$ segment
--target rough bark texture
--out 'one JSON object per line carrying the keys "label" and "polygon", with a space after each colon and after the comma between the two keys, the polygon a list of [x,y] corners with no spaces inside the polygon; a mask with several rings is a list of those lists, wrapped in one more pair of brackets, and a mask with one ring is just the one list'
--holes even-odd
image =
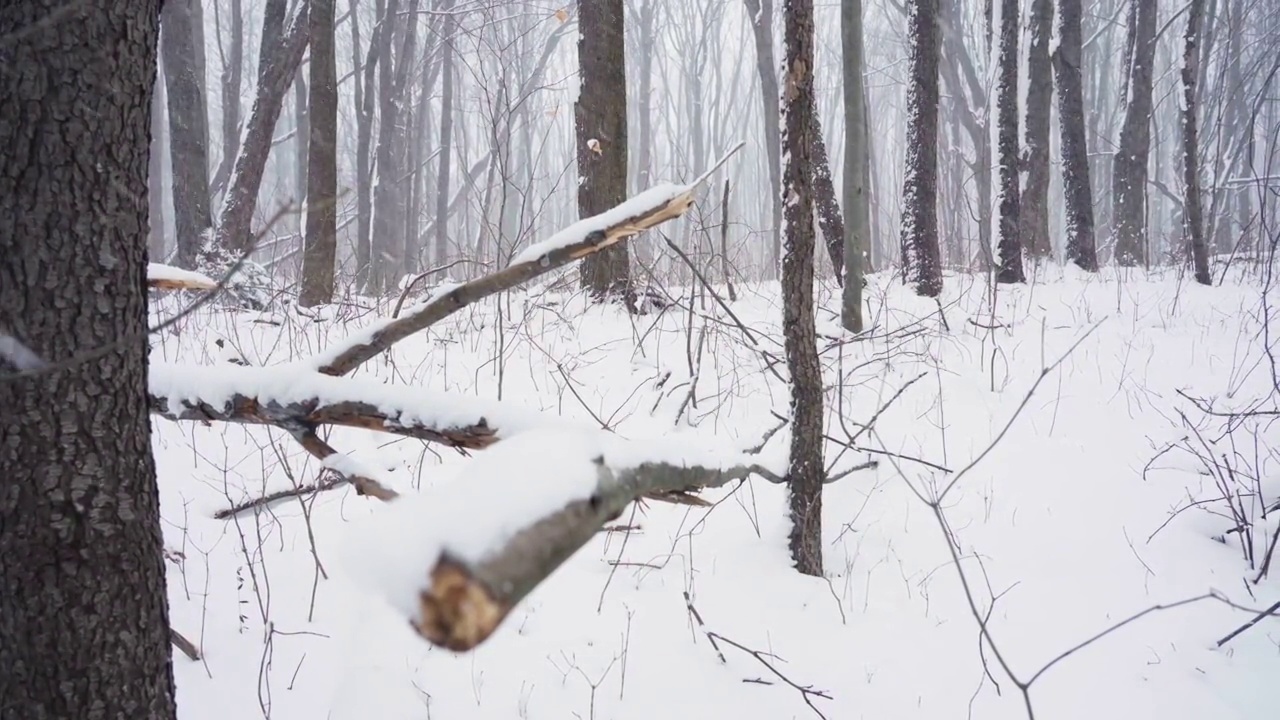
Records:
{"label": "rough bark texture", "polygon": [[785,0],[785,55],[782,118],[786,163],[783,171],[785,242],[782,264],[782,285],[786,359],[791,377],[791,444],[787,478],[792,526],[789,538],[790,553],[798,571],[806,575],[822,576],[822,488],[824,480],[823,445],[823,398],[821,370],[817,354],[813,298],[815,235],[813,216],[812,162],[814,102],[813,82],[814,52],[813,0]]}
{"label": "rough bark texture", "polygon": [[781,198],[781,134],[779,116],[779,87],[772,29],[773,0],[744,0],[751,24],[757,59],[756,67],[762,94],[766,156],[773,199],[772,209],[771,273],[776,266],[781,255],[781,228],[783,209]]}
{"label": "rough bark texture", "polygon": [[176,717],[159,504],[147,413],[146,258],[149,119],[156,65],[160,2],[66,4],[57,0],[10,0],[0,15],[0,218],[0,324],[48,362],[64,362],[110,343],[120,343],[113,352],[47,373],[0,382],[0,664],[0,717],[17,719],[162,720]]}
{"label": "rough bark texture", "polygon": [[1023,247],[1019,230],[1020,214],[1020,188],[1018,122],[1018,55],[1019,23],[1018,0],[1001,0],[1001,14],[999,48],[999,75],[997,91],[998,148],[1000,165],[999,224],[997,281],[1003,283],[1017,283],[1026,281],[1022,261]]}
{"label": "rough bark texture", "polygon": [[845,128],[843,201],[845,210],[844,255],[845,260],[841,318],[843,327],[851,332],[860,333],[863,329],[862,306],[863,249],[871,246],[871,221],[870,208],[868,127],[863,73],[863,29],[861,0],[841,0],[841,14],[843,105]]}
{"label": "rough bark texture", "polygon": [[1188,10],[1188,18],[1184,41],[1184,62],[1182,70],[1182,78],[1184,94],[1183,127],[1184,195],[1184,227],[1196,282],[1205,285],[1212,285],[1209,268],[1207,246],[1205,238],[1199,178],[1199,139],[1197,117],[1197,81],[1199,73],[1199,31],[1204,11],[1204,0],[1191,0]]}
{"label": "rough bark texture", "polygon": [[172,160],[174,214],[177,250],[177,266],[189,269],[195,267],[197,254],[204,235],[212,225],[209,198],[207,143],[208,133],[205,98],[199,78],[193,29],[192,0],[169,0],[163,3],[161,37],[169,116],[170,153]]}
{"label": "rough bark texture", "polygon": [[1059,45],[1053,56],[1053,61],[1058,90],[1065,208],[1066,258],[1084,270],[1094,272],[1098,270],[1092,191],[1087,143],[1082,70],[1082,0],[1059,0]]}
{"label": "rough bark texture", "polygon": [[[626,198],[627,168],[627,140],[626,85],[623,0],[600,0],[580,4],[578,55],[581,71],[581,89],[575,110],[578,174],[578,207],[580,216],[584,218],[598,214],[619,204]],[[628,248],[624,242],[584,259],[581,268],[582,285],[595,299],[620,298],[633,307]]]}
{"label": "rough bark texture", "polygon": [[811,162],[813,174],[812,190],[819,226],[822,232],[835,275],[838,283],[843,283],[844,249],[844,222],[832,179],[827,148],[823,138],[821,125],[814,106],[814,113],[811,126]]}
{"label": "rough bark texture", "polygon": [[905,278],[921,296],[938,297],[942,288],[937,217],[937,147],[939,92],[939,47],[938,0],[910,0],[908,8],[909,67],[907,148],[902,211],[902,253]]}
{"label": "rough bark texture", "polygon": [[338,99],[334,34],[335,0],[310,0],[309,18],[311,41],[309,120],[310,127],[307,187],[306,235],[299,305],[306,307],[331,302],[334,290],[334,268],[336,256],[337,134],[337,111]]}
{"label": "rough bark texture", "polygon": [[1039,259],[1050,256],[1053,250],[1049,235],[1048,216],[1048,197],[1051,172],[1050,165],[1050,139],[1053,84],[1049,49],[1054,11],[1053,0],[1032,0],[1030,11],[1030,41],[1027,58],[1029,80],[1026,93],[1024,151],[1026,178],[1024,191],[1020,201],[1020,232],[1025,251],[1030,257]]}
{"label": "rough bark texture", "polygon": [[1147,191],[1148,163],[1151,135],[1151,124],[1157,13],[1156,0],[1131,0],[1128,25],[1128,62],[1127,97],[1126,110],[1113,167],[1114,217],[1113,235],[1116,262],[1122,266],[1134,266],[1145,263],[1147,250]]}

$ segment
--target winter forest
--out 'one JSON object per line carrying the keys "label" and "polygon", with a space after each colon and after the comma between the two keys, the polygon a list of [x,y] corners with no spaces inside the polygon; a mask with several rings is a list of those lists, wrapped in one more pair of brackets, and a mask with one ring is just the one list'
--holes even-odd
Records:
{"label": "winter forest", "polygon": [[1273,719],[1280,648],[1280,3],[1248,0],[0,0],[0,719],[602,719],[694,718]]}

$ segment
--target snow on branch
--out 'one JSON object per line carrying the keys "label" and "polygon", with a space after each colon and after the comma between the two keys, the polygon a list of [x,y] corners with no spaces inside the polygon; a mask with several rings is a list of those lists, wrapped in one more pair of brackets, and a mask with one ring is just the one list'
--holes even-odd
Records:
{"label": "snow on branch", "polygon": [[350,568],[360,581],[375,588],[430,643],[456,651],[469,651],[488,639],[516,605],[635,500],[643,497],[717,487],[755,475],[778,482],[779,474],[756,463],[754,457],[738,453],[716,454],[700,446],[626,441],[602,432],[548,427],[516,434],[473,458],[453,481],[414,496],[402,496],[373,518],[368,531],[360,534],[351,545],[355,554]]}
{"label": "snow on branch", "polygon": [[149,262],[147,272],[147,283],[149,288],[164,290],[212,290],[217,287],[217,283],[205,275],[197,272],[190,271],[167,265]]}
{"label": "snow on branch", "polygon": [[687,185],[659,184],[603,213],[578,221],[544,241],[530,246],[514,257],[508,267],[464,284],[448,287],[410,308],[402,316],[377,321],[312,358],[309,363],[313,369],[328,375],[341,376],[388,349],[397,342],[430,326],[469,305],[497,293],[512,289],[532,279],[607,248],[686,213],[693,203],[695,193],[710,173]]}

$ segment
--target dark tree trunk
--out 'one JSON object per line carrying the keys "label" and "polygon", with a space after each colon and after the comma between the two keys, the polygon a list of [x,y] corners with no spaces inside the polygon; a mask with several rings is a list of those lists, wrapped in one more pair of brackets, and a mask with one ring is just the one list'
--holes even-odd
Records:
{"label": "dark tree trunk", "polygon": [[[575,110],[578,175],[578,207],[580,216],[584,218],[601,213],[623,202],[626,198],[627,156],[626,84],[623,0],[599,0],[580,4],[578,53],[581,70],[581,89]],[[634,307],[627,244],[623,242],[585,258],[581,265],[581,284],[597,300],[622,298],[630,308]]]}
{"label": "dark tree trunk", "polygon": [[937,217],[937,143],[939,96],[939,45],[938,0],[910,0],[908,8],[909,67],[907,148],[902,211],[902,253],[905,278],[921,296],[936,297],[941,293],[942,283]]}
{"label": "dark tree trunk", "polygon": [[813,174],[812,184],[813,198],[818,220],[838,284],[843,284],[844,250],[844,222],[832,179],[827,148],[823,138],[821,125],[815,108],[814,115],[811,119],[810,150],[810,162]]}
{"label": "dark tree trunk", "polygon": [[[0,381],[0,651],[0,717],[27,720],[74,718],[167,720],[176,717],[160,513],[147,403],[146,260],[149,121],[156,70],[160,2],[64,3],[57,0],[9,0],[0,17],[0,191],[0,325],[57,370]],[[112,351],[89,358],[85,354],[106,347]],[[14,371],[0,361],[0,376]]]}
{"label": "dark tree trunk", "polygon": [[781,133],[779,123],[779,90],[772,29],[773,0],[744,0],[752,29],[757,61],[756,66],[762,93],[765,144],[770,183],[773,199],[771,210],[772,214],[772,261],[768,272],[771,278],[776,270],[781,253],[781,226],[783,210],[781,190]]}
{"label": "dark tree trunk", "polygon": [[997,91],[998,147],[1000,166],[999,225],[998,247],[999,251],[998,283],[1019,283],[1025,281],[1022,258],[1023,252],[1022,239],[1019,232],[1020,200],[1019,146],[1018,135],[1018,57],[1019,23],[1018,0],[1001,0],[1001,16],[999,46],[999,77]]}
{"label": "dark tree trunk", "polygon": [[441,9],[447,12],[444,19],[441,41],[442,45],[441,78],[442,87],[438,171],[435,204],[435,235],[433,246],[436,267],[442,267],[447,263],[449,242],[448,227],[450,184],[450,177],[454,151],[453,144],[454,86],[454,37],[457,25],[456,15],[447,11],[452,8],[452,0],[445,0]]}
{"label": "dark tree trunk", "polygon": [[843,163],[844,182],[843,193],[845,215],[844,256],[847,263],[843,272],[842,325],[851,333],[863,332],[862,303],[862,285],[864,252],[871,244],[870,185],[869,181],[870,153],[865,85],[863,75],[863,29],[861,0],[841,0],[841,13],[843,108],[845,127],[845,143]]}
{"label": "dark tree trunk", "polygon": [[205,97],[200,80],[193,31],[192,0],[169,0],[163,4],[161,39],[169,116],[170,153],[172,160],[174,214],[178,266],[193,269],[200,248],[207,239],[205,235],[212,226],[209,196],[207,143],[208,133]]}
{"label": "dark tree trunk", "polygon": [[785,353],[791,378],[791,445],[787,478],[792,526],[789,538],[791,557],[799,573],[822,576],[822,490],[825,477],[823,458],[823,396],[821,370],[817,353],[813,298],[815,243],[812,154],[815,133],[813,0],[786,0],[784,33],[785,53],[782,123],[786,162],[783,178],[785,202],[785,250],[782,260],[782,281]]}
{"label": "dark tree trunk", "polygon": [[334,267],[336,258],[337,132],[338,125],[337,112],[338,99],[334,32],[335,0],[310,0],[309,20],[311,43],[309,110],[309,155],[307,163],[307,191],[306,234],[299,304],[306,307],[332,302],[334,289]]}
{"label": "dark tree trunk", "polygon": [[1086,271],[1096,272],[1098,268],[1094,224],[1094,213],[1087,142],[1082,69],[1082,0],[1059,0],[1059,44],[1053,58],[1058,89],[1065,206],[1066,258]]}
{"label": "dark tree trunk", "polygon": [[1184,209],[1184,230],[1188,243],[1196,281],[1203,285],[1212,285],[1209,268],[1207,247],[1204,231],[1199,176],[1199,148],[1197,86],[1200,59],[1199,44],[1199,30],[1204,10],[1204,0],[1191,0],[1189,7],[1184,49],[1184,62],[1182,73],[1185,106],[1183,112]]}
{"label": "dark tree trunk", "polygon": [[1128,27],[1128,102],[1113,167],[1115,257],[1119,265],[1128,267],[1145,263],[1147,256],[1147,194],[1146,190],[1151,132],[1151,124],[1157,13],[1156,0],[1131,0]]}
{"label": "dark tree trunk", "polygon": [[1050,140],[1053,85],[1049,49],[1054,11],[1053,0],[1031,0],[1031,34],[1028,52],[1028,66],[1029,80],[1026,98],[1025,121],[1025,136],[1026,186],[1020,201],[1020,216],[1021,238],[1027,253],[1032,258],[1041,259],[1050,256],[1053,250],[1049,235],[1048,216],[1048,198],[1051,173],[1050,166]]}

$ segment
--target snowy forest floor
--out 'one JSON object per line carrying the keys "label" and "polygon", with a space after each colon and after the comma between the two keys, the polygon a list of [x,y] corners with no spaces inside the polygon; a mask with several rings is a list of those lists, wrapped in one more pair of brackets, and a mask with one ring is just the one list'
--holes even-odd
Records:
{"label": "snowy forest floor", "polygon": [[[838,288],[821,289],[818,323],[826,383],[827,459],[833,473],[873,459],[880,463],[827,486],[824,501],[825,580],[801,576],[789,567],[785,488],[758,480],[704,494],[712,509],[647,502],[616,521],[634,530],[601,533],[514,610],[492,639],[467,655],[433,648],[352,575],[374,550],[360,540],[387,506],[346,487],[217,520],[212,514],[239,501],[315,480],[321,468],[282,432],[241,425],[153,422],[166,537],[172,625],[203,648],[202,661],[175,654],[180,716],[186,720],[242,718],[630,719],[675,718],[1026,718],[1023,698],[980,637],[956,569],[961,567],[1000,654],[1024,683],[1065,651],[1137,612],[1216,591],[1239,607],[1212,598],[1149,613],[1053,665],[1029,688],[1037,718],[1274,719],[1280,665],[1280,620],[1267,618],[1218,649],[1216,642],[1280,598],[1280,557],[1259,584],[1241,543],[1259,566],[1280,514],[1261,515],[1280,498],[1280,424],[1209,416],[1194,400],[1203,398],[1217,410],[1276,402],[1262,318],[1280,319],[1251,280],[1203,289],[1176,275],[1087,276],[1050,268],[1025,287],[1001,287],[994,316],[982,277],[949,275],[941,304],[917,298],[887,273],[868,278],[869,338],[841,342]],[[788,410],[787,388],[766,366],[785,376],[777,285],[738,286],[732,313],[751,329],[754,343],[712,299],[635,318],[544,286],[475,305],[364,366],[356,376],[494,400],[661,443],[673,432],[740,448],[754,447]],[[292,311],[271,318],[203,307],[154,338],[152,360],[220,364],[235,354],[256,365],[304,358],[389,310],[334,305],[318,321]],[[386,473],[400,492],[448,483],[469,458],[419,441],[352,428],[330,432],[329,444]],[[1009,425],[1008,433],[949,492],[942,507],[959,549],[958,567],[933,511],[911,490],[945,486]],[[183,299],[169,296],[153,304],[154,321],[174,315]],[[773,435],[765,453],[786,454],[786,431]],[[1254,523],[1253,532],[1232,532],[1235,515]],[[556,464],[556,457],[528,457],[529,464]],[[1065,356],[1029,396],[1043,370]],[[872,429],[845,445],[879,411]]]}

